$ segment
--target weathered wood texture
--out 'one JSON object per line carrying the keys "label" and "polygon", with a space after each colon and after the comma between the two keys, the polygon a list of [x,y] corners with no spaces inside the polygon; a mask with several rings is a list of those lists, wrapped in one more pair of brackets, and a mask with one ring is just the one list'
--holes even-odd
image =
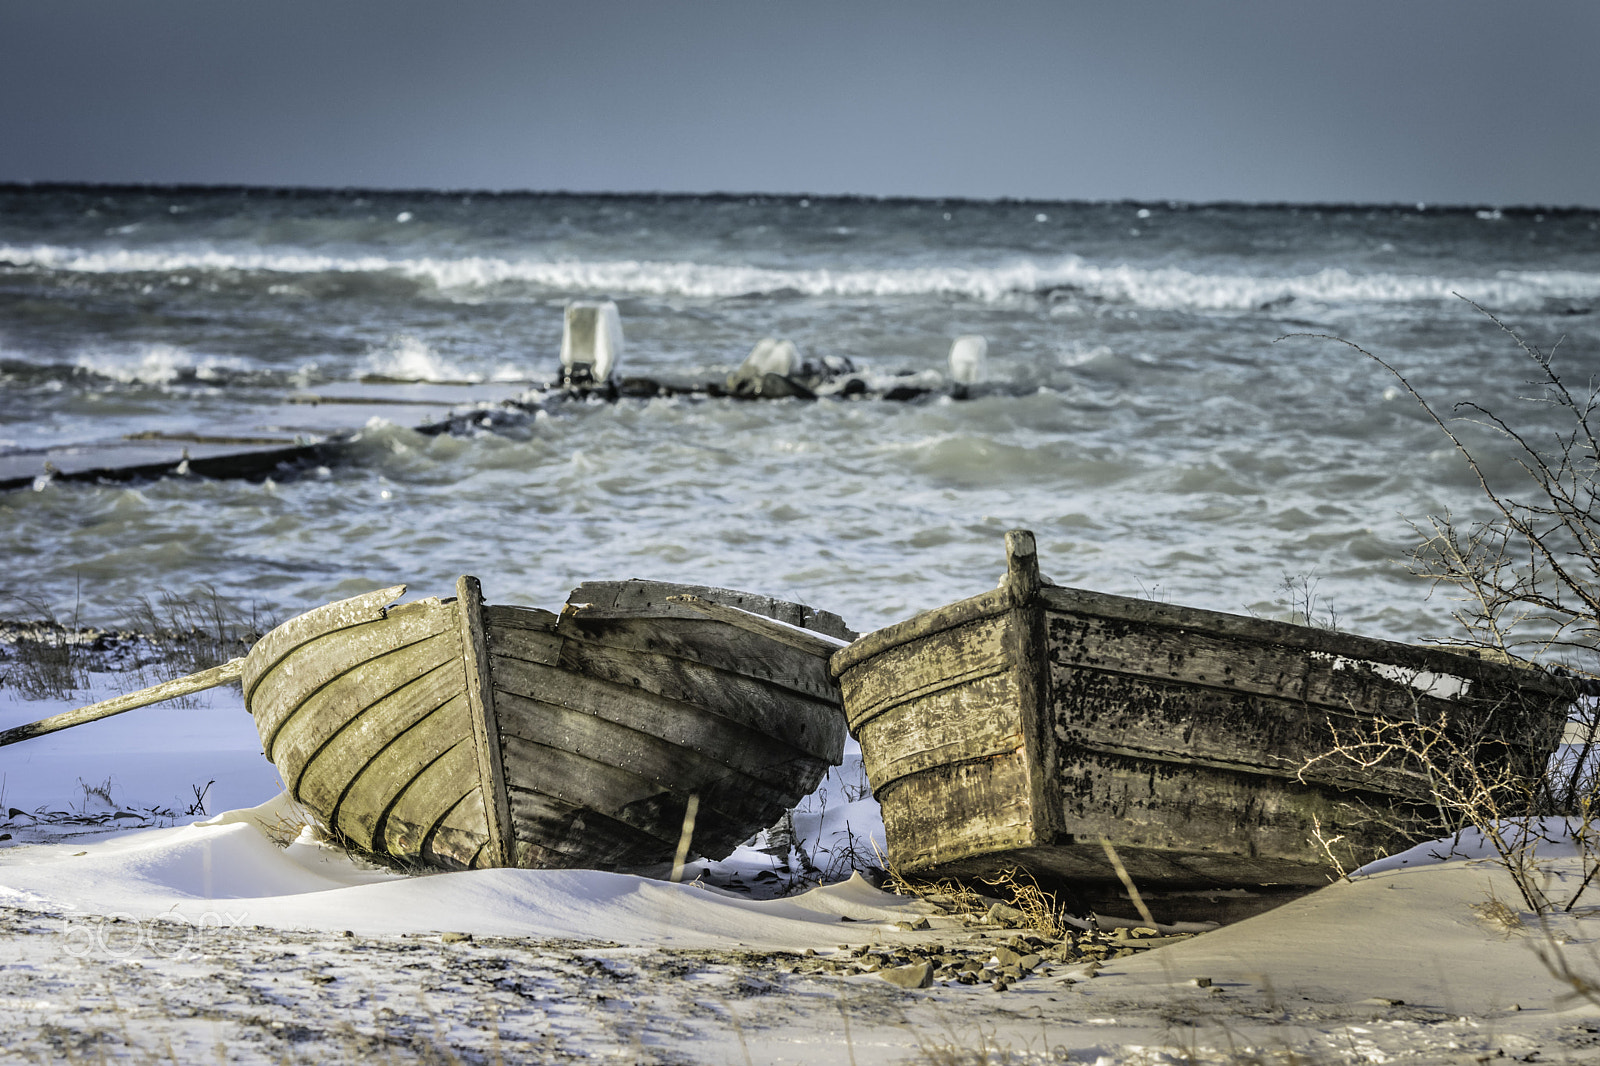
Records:
{"label": "weathered wood texture", "polygon": [[575,590],[561,616],[517,608],[487,608],[489,659],[504,760],[517,866],[643,865],[672,859],[690,796],[700,797],[693,838],[695,853],[723,856],[812,790],[827,768],[841,760],[846,731],[836,684],[828,673],[826,656],[756,627],[708,616],[674,597],[691,596],[784,620],[811,620],[841,631],[842,623],[801,606],[752,595],[702,587],[633,581],[589,583]]}
{"label": "weathered wood texture", "polygon": [[384,610],[403,585],[326,606],[287,622],[259,641],[247,658],[244,674],[246,698],[268,756],[278,769],[290,794],[321,819],[326,828],[361,850],[399,860],[458,869],[493,858],[484,854],[491,835],[481,784],[456,601],[423,600]]}
{"label": "weathered wood texture", "polygon": [[510,815],[488,648],[485,614],[480,582],[474,576],[461,576],[457,582],[457,611],[465,672],[465,687],[478,762],[480,790],[486,807],[488,838],[479,859],[479,865],[499,867],[511,865],[513,860],[510,832]]}
{"label": "weathered wood texture", "polygon": [[671,859],[690,797],[699,797],[694,849],[720,857],[799,801],[841,757],[846,732],[839,696],[822,647],[741,618],[738,625],[671,601],[677,595],[721,597],[797,619],[820,617],[805,607],[723,590],[633,581],[584,586],[561,616],[530,608],[484,605],[476,579],[463,577],[455,600],[428,599],[388,608],[401,586],[334,604],[290,621],[257,643],[243,669],[248,702],[267,752],[293,795],[350,845],[377,855],[438,866],[628,867]]}
{"label": "weathered wood texture", "polygon": [[831,637],[723,604],[712,602],[693,595],[669,596],[669,602],[682,603],[703,614],[742,629],[768,637],[815,656],[829,656],[850,642],[841,638]]}
{"label": "weathered wood texture", "polygon": [[672,602],[674,597],[693,596],[713,603],[722,604],[848,641],[858,636],[837,614],[762,595],[720,588],[630,579],[625,581],[586,582],[573,591],[568,600],[569,608],[581,605],[593,616],[605,615],[623,617],[635,612],[650,617],[688,618],[699,616],[699,612],[680,602]]}
{"label": "weathered wood texture", "polygon": [[90,722],[229,683],[240,678],[245,660],[241,657],[205,670],[140,690],[27,724],[0,731],[0,747]]}
{"label": "weathered wood texture", "polygon": [[1037,875],[1072,882],[1116,881],[1100,842],[1109,839],[1136,880],[1148,887],[1325,883],[1328,862],[1312,831],[1343,837],[1341,855],[1358,863],[1426,835],[1432,813],[1426,783],[1402,763],[1363,769],[1329,759],[1300,774],[1308,759],[1332,750],[1335,730],[1374,720],[1448,719],[1463,737],[1482,738],[1481,759],[1520,772],[1538,771],[1556,744],[1573,692],[1559,678],[1454,653],[1039,584],[1031,537],[1008,537],[1011,569],[1001,588],[876,632],[833,657],[845,704],[885,819],[891,860],[905,873],[988,873],[1022,861]]}

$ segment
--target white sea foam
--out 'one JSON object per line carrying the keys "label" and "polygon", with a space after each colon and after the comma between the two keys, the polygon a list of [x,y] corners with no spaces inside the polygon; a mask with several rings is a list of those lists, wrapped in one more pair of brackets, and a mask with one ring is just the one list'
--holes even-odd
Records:
{"label": "white sea foam", "polygon": [[392,338],[386,347],[368,352],[362,369],[364,373],[412,381],[482,381],[484,375],[466,370],[439,355],[424,340],[409,334],[399,334]]}
{"label": "white sea foam", "polygon": [[1455,293],[1499,307],[1538,306],[1544,299],[1600,299],[1600,272],[1503,270],[1487,277],[1352,272],[1340,267],[1289,276],[1202,273],[1178,268],[1092,263],[1072,254],[1051,260],[1019,259],[1003,265],[834,270],[643,260],[543,260],[474,256],[454,258],[435,257],[335,256],[290,252],[240,252],[171,248],[94,250],[50,245],[0,246],[0,263],[74,273],[252,272],[291,275],[330,273],[396,274],[465,295],[489,287],[514,283],[559,291],[709,298],[790,292],[811,296],[871,297],[958,296],[993,302],[1024,294],[1071,288],[1090,296],[1156,309],[1250,310],[1285,298],[1324,304],[1446,301]]}
{"label": "white sea foam", "polygon": [[124,350],[99,350],[80,353],[75,361],[78,367],[104,377],[125,383],[154,384],[168,384],[190,372],[199,380],[213,379],[221,369],[240,369],[244,364],[239,359],[197,358],[186,349],[168,344],[147,344]]}

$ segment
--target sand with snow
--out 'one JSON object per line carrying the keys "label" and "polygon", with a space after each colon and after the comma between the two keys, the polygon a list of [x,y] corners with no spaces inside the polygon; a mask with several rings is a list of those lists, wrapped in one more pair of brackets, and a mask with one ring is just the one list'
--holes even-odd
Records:
{"label": "sand with snow", "polygon": [[[746,847],[723,864],[697,864],[700,884],[594,871],[478,871],[406,877],[358,863],[299,829],[235,694],[219,690],[197,707],[151,709],[0,750],[7,814],[0,860],[0,1057],[19,1061],[336,1062],[360,1060],[719,1063],[1014,1062],[1134,1063],[1319,1062],[1471,1063],[1494,1060],[1600,1062],[1600,1015],[1540,955],[1600,980],[1600,957],[1586,893],[1574,909],[1540,925],[1483,844],[1470,838],[1422,846],[1262,916],[1099,967],[1061,966],[997,992],[984,985],[902,990],[875,976],[816,973],[817,963],[866,944],[986,950],[1013,934],[934,914],[926,903],[880,891],[859,877],[771,899],[715,886],[793,883],[803,872],[783,854]],[[803,847],[824,855],[883,832],[872,802],[833,775],[794,819]],[[1582,862],[1552,822],[1538,862],[1543,885],[1565,899],[1583,882]],[[0,702],[0,729],[62,709],[47,702]],[[181,813],[205,781],[230,810],[208,818]],[[928,916],[930,929],[912,932],[895,923]],[[95,805],[143,815],[113,819]]]}

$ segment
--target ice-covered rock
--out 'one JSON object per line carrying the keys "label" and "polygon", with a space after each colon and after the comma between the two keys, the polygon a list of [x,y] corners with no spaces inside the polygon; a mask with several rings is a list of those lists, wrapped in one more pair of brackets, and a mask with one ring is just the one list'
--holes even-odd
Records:
{"label": "ice-covered rock", "polygon": [[798,385],[794,378],[804,362],[796,346],[791,340],[770,337],[759,340],[742,363],[726,380],[727,389],[736,395],[775,397],[808,395],[809,391]]}
{"label": "ice-covered rock", "polygon": [[569,385],[604,385],[620,362],[624,344],[623,331],[618,310],[614,302],[575,302],[566,305],[561,353],[562,383]]}
{"label": "ice-covered rock", "polygon": [[800,354],[795,344],[791,340],[767,337],[757,342],[741,365],[739,372],[749,372],[758,375],[769,373],[790,376],[801,362]]}

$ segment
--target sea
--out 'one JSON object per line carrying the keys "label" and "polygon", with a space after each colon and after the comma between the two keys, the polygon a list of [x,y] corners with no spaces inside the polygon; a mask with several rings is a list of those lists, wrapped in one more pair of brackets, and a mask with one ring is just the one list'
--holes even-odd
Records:
{"label": "sea", "polygon": [[[457,574],[478,575],[490,601],[557,607],[582,580],[643,577],[760,591],[834,611],[863,632],[993,587],[1004,569],[1004,532],[1032,529],[1046,576],[1061,584],[1246,614],[1298,618],[1400,640],[1449,639],[1455,602],[1407,571],[1418,523],[1448,512],[1468,522],[1488,515],[1476,478],[1402,381],[1359,349],[1387,361],[1448,421],[1474,400],[1537,441],[1564,428],[1530,381],[1538,371],[1516,340],[1555,352],[1553,366],[1575,385],[1600,374],[1600,213],[1580,209],[937,200],[748,195],[621,195],[218,188],[0,186],[0,454],[222,424],[246,433],[282,422],[288,397],[375,379],[466,383],[543,398],[500,419],[465,420],[450,433],[419,433],[404,407],[348,427],[358,433],[323,458],[248,480],[181,475],[103,484],[47,478],[0,497],[0,615],[118,626],[152,597],[213,598],[268,620],[397,582],[418,596],[452,595]],[[806,358],[847,360],[872,388],[848,394],[750,400],[700,394],[548,402],[570,301],[616,302],[625,335],[621,374],[679,384],[722,382],[764,336],[791,340]],[[965,400],[952,395],[947,358],[954,337],[987,339],[982,379]],[[1454,423],[1503,485],[1518,488],[1509,442],[1471,423]],[[910,399],[878,385],[919,381]]]}

